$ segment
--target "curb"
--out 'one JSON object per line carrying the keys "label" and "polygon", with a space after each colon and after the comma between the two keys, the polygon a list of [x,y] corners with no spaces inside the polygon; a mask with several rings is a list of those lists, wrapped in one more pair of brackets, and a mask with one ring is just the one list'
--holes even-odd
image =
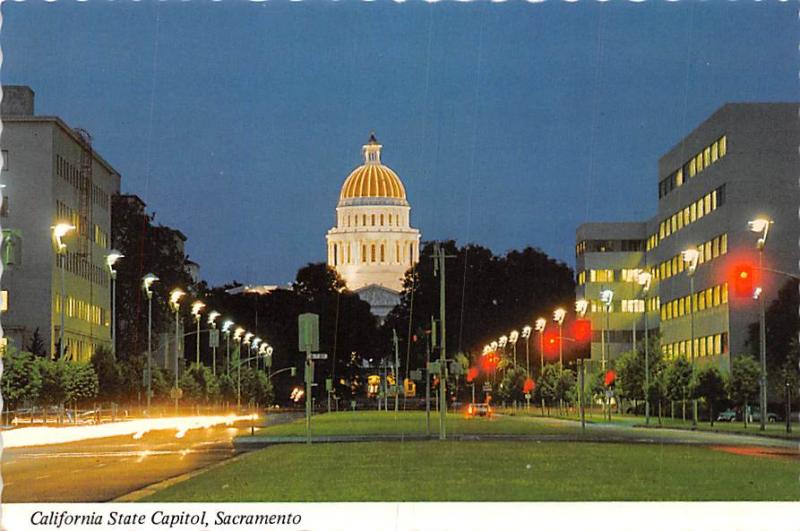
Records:
{"label": "curb", "polygon": [[217,468],[237,461],[245,456],[247,452],[242,452],[229,459],[224,460],[199,469],[157,482],[110,500],[109,501],[113,503],[124,502],[135,502],[174,485],[193,478],[199,475]]}

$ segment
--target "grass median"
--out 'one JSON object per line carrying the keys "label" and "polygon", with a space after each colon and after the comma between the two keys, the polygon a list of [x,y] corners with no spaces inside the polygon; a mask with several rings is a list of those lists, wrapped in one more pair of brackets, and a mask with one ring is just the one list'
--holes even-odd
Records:
{"label": "grass median", "polygon": [[[411,411],[394,413],[393,411],[358,411],[329,413],[314,416],[312,420],[312,436],[361,435],[392,435],[405,436],[426,434],[426,420],[424,411]],[[473,434],[478,435],[492,434],[503,435],[543,435],[580,436],[580,426],[554,420],[542,419],[536,422],[531,422],[520,417],[467,418],[464,414],[451,413],[447,415],[446,430],[448,434],[457,435]],[[256,436],[286,437],[305,436],[305,419],[300,419],[290,423],[266,427],[256,430]],[[439,432],[439,415],[435,412],[431,412],[431,435],[437,436]]]}
{"label": "grass median", "polygon": [[412,442],[386,442],[279,445],[251,453],[236,461],[170,487],[141,501],[154,502],[238,502],[437,501],[637,501],[800,500],[800,485],[797,481],[798,461],[787,457],[738,455],[705,447],[673,445],[600,444],[594,443],[491,441],[460,442],[416,441]]}

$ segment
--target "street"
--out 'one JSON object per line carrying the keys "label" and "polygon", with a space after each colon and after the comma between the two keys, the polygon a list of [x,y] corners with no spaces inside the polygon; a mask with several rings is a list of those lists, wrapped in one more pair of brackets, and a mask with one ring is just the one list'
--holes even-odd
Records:
{"label": "street", "polygon": [[[108,501],[139,488],[230,458],[238,453],[232,445],[233,437],[250,431],[249,423],[240,423],[234,426],[219,426],[188,431],[182,438],[177,438],[172,430],[148,432],[139,440],[126,436],[87,440],[72,443],[42,446],[13,448],[5,450],[2,456],[3,502],[93,502]],[[270,414],[266,420],[267,426],[292,420],[291,414]]]}

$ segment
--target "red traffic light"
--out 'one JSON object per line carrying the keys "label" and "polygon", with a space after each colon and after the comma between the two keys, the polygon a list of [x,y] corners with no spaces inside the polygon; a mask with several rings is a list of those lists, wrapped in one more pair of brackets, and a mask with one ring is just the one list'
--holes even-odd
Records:
{"label": "red traffic light", "polygon": [[467,374],[467,382],[471,382],[477,378],[479,371],[476,367],[470,367]]}
{"label": "red traffic light", "polygon": [[535,389],[535,382],[532,378],[527,378],[524,383],[523,388],[523,392],[525,393],[529,393]]}
{"label": "red traffic light", "polygon": [[573,336],[576,342],[586,342],[591,340],[592,330],[591,321],[587,319],[579,319],[574,321],[573,328]]}
{"label": "red traffic light", "polygon": [[544,345],[544,351],[545,355],[553,356],[558,354],[560,341],[559,335],[556,330],[545,330],[543,339]]}
{"label": "red traffic light", "polygon": [[739,264],[734,267],[732,282],[734,286],[734,294],[738,297],[752,297],[754,289],[754,280],[753,267],[748,264]]}
{"label": "red traffic light", "polygon": [[610,386],[614,384],[616,379],[616,371],[612,370],[608,370],[605,375],[604,382],[605,386]]}

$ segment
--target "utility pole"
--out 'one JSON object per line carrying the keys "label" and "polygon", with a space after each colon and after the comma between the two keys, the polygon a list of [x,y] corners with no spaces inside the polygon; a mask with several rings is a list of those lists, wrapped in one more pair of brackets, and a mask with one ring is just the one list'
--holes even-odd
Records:
{"label": "utility pole", "polygon": [[426,363],[425,367],[426,389],[425,393],[426,423],[426,434],[429,438],[431,434],[430,403],[431,380],[429,368],[432,348],[435,347],[435,340],[436,336],[435,331],[436,327],[434,319],[432,315],[431,320],[431,331],[426,342]]}
{"label": "utility pole", "polygon": [[399,368],[399,360],[398,341],[398,337],[394,328],[393,330],[393,339],[395,354],[395,414],[397,414],[399,410],[399,393],[398,386],[400,381]]}
{"label": "utility pole", "polygon": [[439,369],[440,375],[439,398],[440,420],[440,427],[439,440],[446,440],[446,414],[447,410],[446,401],[446,380],[447,376],[446,355],[446,317],[445,306],[446,300],[445,289],[446,285],[445,274],[445,252],[443,247],[438,242],[435,246],[435,260],[434,273],[439,275],[440,281],[440,322],[441,326],[440,349],[440,365]]}

